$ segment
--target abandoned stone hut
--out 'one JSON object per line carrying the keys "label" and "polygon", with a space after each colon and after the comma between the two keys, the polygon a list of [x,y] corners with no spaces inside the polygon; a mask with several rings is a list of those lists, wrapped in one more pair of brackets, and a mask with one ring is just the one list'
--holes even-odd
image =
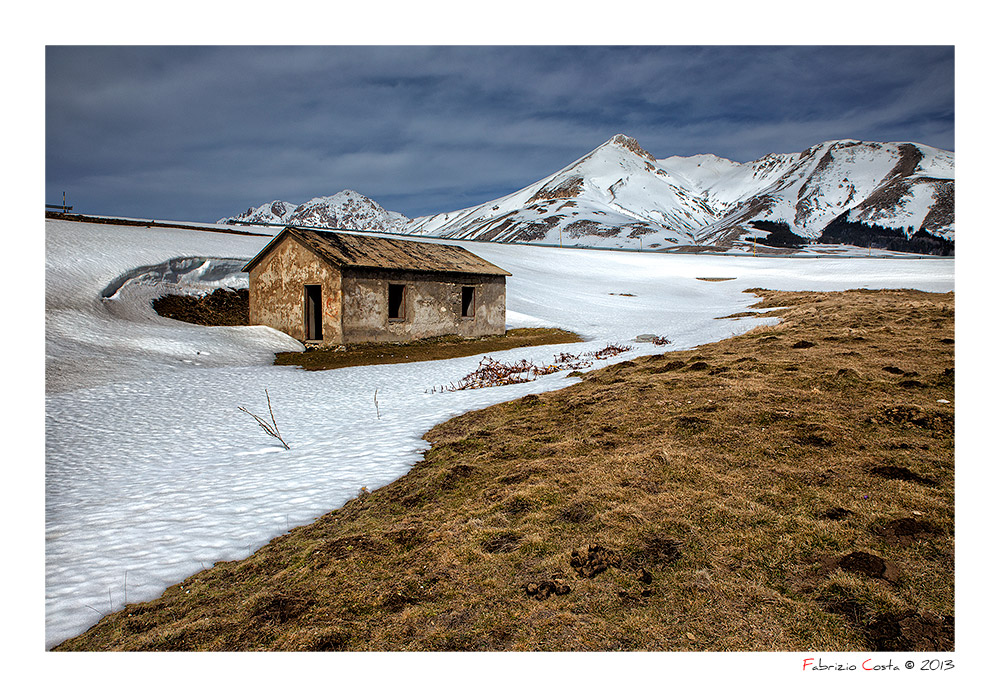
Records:
{"label": "abandoned stone hut", "polygon": [[454,334],[470,338],[505,333],[505,282],[508,272],[457,246],[302,228],[284,227],[243,269],[250,276],[250,323],[270,326],[310,345],[335,345],[366,342],[391,342]]}

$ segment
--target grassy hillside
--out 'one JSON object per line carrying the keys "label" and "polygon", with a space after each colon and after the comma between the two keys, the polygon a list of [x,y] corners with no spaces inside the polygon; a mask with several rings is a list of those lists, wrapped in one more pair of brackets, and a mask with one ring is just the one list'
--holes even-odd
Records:
{"label": "grassy hillside", "polygon": [[954,295],[901,291],[790,294],[755,290],[785,322],[698,349],[635,359],[584,375],[584,380],[561,391],[528,397],[457,417],[426,434],[433,447],[407,475],[271,542],[246,560],[216,564],[144,604],[132,604],[57,648],[63,650],[647,650],[752,651],[949,650],[954,648]]}

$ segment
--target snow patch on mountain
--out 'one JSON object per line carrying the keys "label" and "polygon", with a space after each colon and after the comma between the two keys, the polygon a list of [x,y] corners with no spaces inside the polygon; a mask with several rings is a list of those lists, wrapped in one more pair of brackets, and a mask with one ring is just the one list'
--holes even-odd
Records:
{"label": "snow patch on mountain", "polygon": [[315,197],[300,205],[280,201],[276,201],[249,209],[241,215],[222,219],[218,223],[248,223],[286,225],[296,224],[305,226],[326,227],[339,229],[390,232],[400,232],[410,223],[410,219],[399,213],[386,210],[370,199],[352,190],[344,190],[334,195]]}

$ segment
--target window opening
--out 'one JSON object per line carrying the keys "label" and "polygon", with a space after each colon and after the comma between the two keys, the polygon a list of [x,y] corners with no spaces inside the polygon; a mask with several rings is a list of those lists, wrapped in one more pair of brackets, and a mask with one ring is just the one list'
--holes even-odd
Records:
{"label": "window opening", "polygon": [[320,285],[305,285],[306,327],[306,340],[322,340],[322,290]]}
{"label": "window opening", "polygon": [[475,287],[462,287],[462,296],[461,317],[473,317],[475,312]]}
{"label": "window opening", "polygon": [[404,292],[405,286],[401,284],[389,284],[388,289],[388,316],[390,320],[400,320],[404,319]]}

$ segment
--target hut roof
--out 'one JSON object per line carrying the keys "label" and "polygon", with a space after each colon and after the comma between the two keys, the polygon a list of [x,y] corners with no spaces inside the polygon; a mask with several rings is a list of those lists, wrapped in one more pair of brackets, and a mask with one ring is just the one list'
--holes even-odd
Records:
{"label": "hut roof", "polygon": [[507,276],[511,274],[461,247],[456,246],[326,230],[317,230],[290,226],[285,228],[242,269],[247,272],[287,235],[293,237],[333,265],[339,267],[386,269],[405,271],[499,275]]}

